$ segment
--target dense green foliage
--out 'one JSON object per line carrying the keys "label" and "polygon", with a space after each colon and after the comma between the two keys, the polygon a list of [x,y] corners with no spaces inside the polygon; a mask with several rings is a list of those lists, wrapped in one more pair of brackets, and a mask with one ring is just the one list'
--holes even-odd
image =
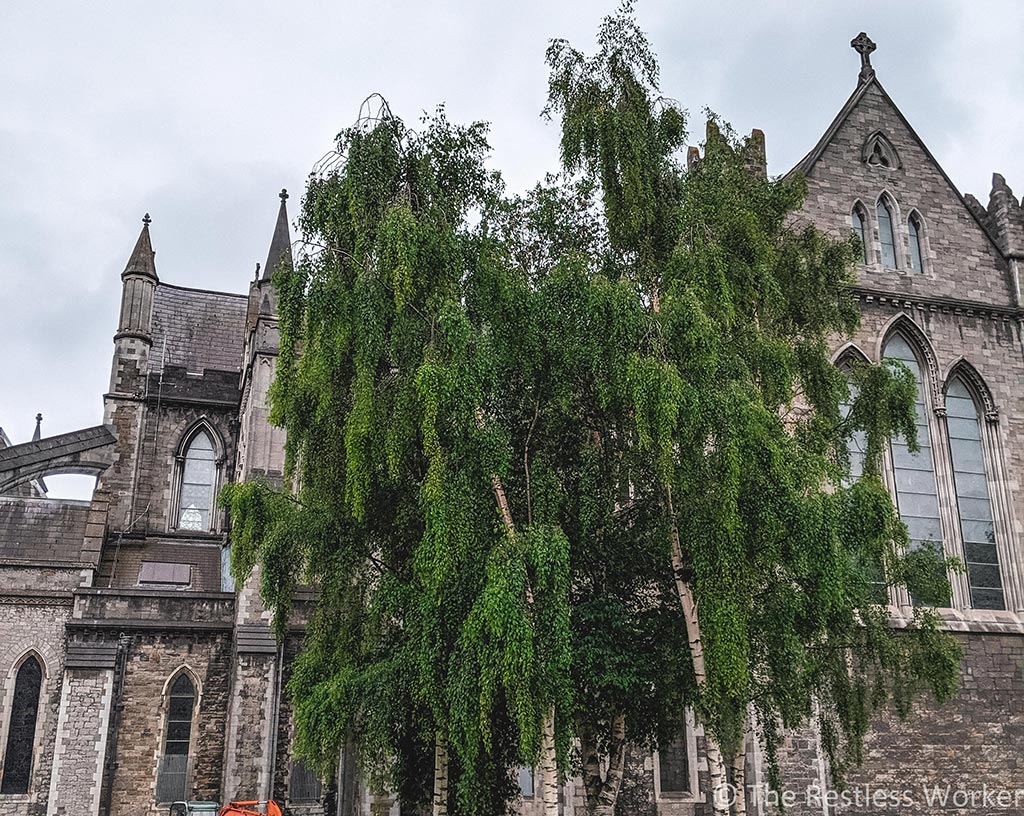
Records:
{"label": "dense green foliage", "polygon": [[[272,394],[272,419],[288,431],[286,484],[281,490],[260,482],[228,486],[221,500],[231,509],[234,576],[242,582],[259,566],[262,593],[283,635],[297,583],[314,582],[321,593],[289,686],[295,707],[298,751],[330,775],[343,742],[353,740],[373,783],[396,790],[409,805],[429,800],[437,737],[452,748],[453,813],[501,814],[515,795],[512,768],[538,761],[544,715],[554,706],[559,766],[571,769],[573,737],[586,730],[606,746],[612,716],[625,714],[629,739],[653,745],[670,734],[690,704],[725,748],[735,747],[752,707],[773,768],[781,728],[814,715],[837,774],[857,759],[869,717],[889,699],[903,712],[921,688],[948,697],[957,672],[957,651],[928,608],[917,607],[912,624],[895,632],[879,599],[888,585],[906,584],[919,602],[941,602],[950,588],[930,551],[907,552],[906,532],[881,481],[882,452],[894,433],[914,441],[913,380],[899,365],[857,367],[854,408],[842,416],[849,385],[828,357],[831,342],[857,327],[856,305],[847,293],[857,246],[792,222],[805,190],[799,177],[769,180],[755,167],[758,148],[712,120],[702,159],[684,170],[677,160],[685,138],[684,112],[658,94],[658,67],[627,6],[605,22],[592,58],[554,40],[548,115],[561,117],[563,171],[523,197],[506,196],[499,176],[486,168],[486,127],[452,125],[440,110],[413,132],[387,109],[338,136],[339,165],[310,181],[299,222],[308,250],[276,275],[282,347]],[[696,683],[669,555],[673,528],[683,544],[686,578],[696,593],[708,667],[706,683]],[[864,477],[850,481],[846,442],[855,431],[867,432]],[[498,511],[496,483],[508,499],[508,518]]]}

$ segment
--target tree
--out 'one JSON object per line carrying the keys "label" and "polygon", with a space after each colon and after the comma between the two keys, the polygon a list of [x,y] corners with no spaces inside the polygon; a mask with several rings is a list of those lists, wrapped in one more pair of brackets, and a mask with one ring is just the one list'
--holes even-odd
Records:
{"label": "tree", "polygon": [[[522,763],[539,768],[545,815],[555,816],[559,776],[579,769],[592,814],[608,816],[614,809],[629,744],[656,745],[691,704],[706,727],[713,788],[743,784],[745,734],[754,729],[766,747],[773,784],[778,785],[777,749],[782,730],[816,715],[835,775],[856,760],[871,713],[892,698],[901,712],[925,685],[943,699],[954,687],[957,653],[925,606],[901,634],[891,629],[878,588],[904,582],[921,603],[934,603],[949,591],[941,558],[928,551],[907,552],[906,533],[880,480],[881,451],[894,433],[914,441],[913,378],[895,364],[856,369],[858,395],[846,417],[839,411],[849,386],[827,357],[829,339],[853,331],[858,315],[848,294],[855,246],[792,223],[804,193],[800,178],[769,181],[756,167],[757,143],[742,143],[712,120],[702,158],[684,170],[676,157],[685,142],[685,115],[658,92],[657,64],[627,5],[604,22],[593,58],[553,40],[548,114],[561,116],[563,172],[522,197],[506,197],[499,174],[486,169],[486,127],[451,125],[440,111],[413,132],[385,106],[340,134],[335,159],[310,180],[300,219],[307,250],[277,275],[282,348],[272,395],[272,420],[287,429],[286,486],[280,491],[261,483],[228,486],[235,578],[242,581],[260,563],[261,589],[283,633],[297,584],[315,583],[320,596],[288,688],[296,709],[297,751],[330,775],[342,743],[357,745],[364,775],[414,809],[429,803],[434,814],[503,814],[515,796],[513,770]],[[864,477],[850,482],[845,440],[859,430],[869,439]]]}
{"label": "tree", "polygon": [[[703,156],[684,172],[676,158],[685,140],[683,111],[658,93],[658,65],[627,4],[603,23],[592,58],[556,39],[547,52],[551,72],[548,114],[561,115],[563,165],[600,188],[613,267],[642,291],[650,325],[628,363],[638,446],[650,456],[652,476],[646,497],[659,503],[670,544],[671,568],[685,622],[696,686],[694,704],[706,726],[712,790],[723,794],[730,779],[737,789],[736,813],[744,813],[744,747],[747,730],[756,724],[769,758],[770,782],[778,787],[777,749],[782,730],[815,714],[833,773],[840,781],[847,764],[860,760],[860,748],[871,714],[888,699],[904,714],[914,693],[927,686],[943,701],[955,688],[959,660],[954,640],[941,632],[935,611],[919,605],[912,624],[897,633],[890,625],[878,584],[906,584],[921,604],[942,602],[950,593],[942,556],[926,549],[908,553],[906,532],[880,479],[882,450],[893,433],[916,442],[912,404],[913,379],[905,369],[887,364],[856,372],[860,394],[846,419],[839,414],[849,386],[828,359],[829,339],[854,331],[858,314],[850,294],[855,241],[837,241],[792,220],[804,197],[802,178],[767,179],[757,166],[757,139],[742,142],[711,117]],[[851,483],[845,442],[858,429],[867,433],[869,451],[863,478]],[[729,813],[728,797],[716,794],[715,813]]]}

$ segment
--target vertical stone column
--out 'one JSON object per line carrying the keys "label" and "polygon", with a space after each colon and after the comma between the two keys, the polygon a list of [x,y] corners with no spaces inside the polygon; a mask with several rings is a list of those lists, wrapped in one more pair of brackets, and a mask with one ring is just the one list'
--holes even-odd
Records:
{"label": "vertical stone column", "polygon": [[57,732],[47,811],[47,816],[79,816],[99,814],[114,682],[114,664],[116,657],[116,645],[92,644],[69,644],[58,715]]}

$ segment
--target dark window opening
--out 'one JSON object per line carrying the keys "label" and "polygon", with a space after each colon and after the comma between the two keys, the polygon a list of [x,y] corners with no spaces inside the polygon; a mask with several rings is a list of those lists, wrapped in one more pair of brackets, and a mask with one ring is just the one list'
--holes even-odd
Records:
{"label": "dark window opening", "polygon": [[27,794],[29,791],[42,679],[42,666],[34,656],[30,656],[20,666],[16,678],[0,787],[0,794]]}
{"label": "dark window opening", "polygon": [[658,753],[660,790],[663,794],[684,793],[690,792],[690,783],[689,760],[686,730],[684,726],[669,742],[660,744]]}
{"label": "dark window opening", "polygon": [[309,768],[300,760],[294,760],[291,764],[289,780],[289,791],[288,796],[291,803],[319,803],[322,795],[322,784],[320,779],[313,770]]}

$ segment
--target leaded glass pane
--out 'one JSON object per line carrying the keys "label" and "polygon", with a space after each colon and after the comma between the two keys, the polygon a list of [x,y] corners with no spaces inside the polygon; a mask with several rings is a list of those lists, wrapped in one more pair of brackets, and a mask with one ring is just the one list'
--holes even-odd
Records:
{"label": "leaded glass pane", "polygon": [[985,466],[981,424],[977,407],[971,393],[959,377],[949,383],[946,402],[951,452],[959,516],[972,606],[979,609],[1001,609],[1005,608],[998,554]]}
{"label": "leaded glass pane", "polygon": [[195,699],[195,691],[193,683],[186,673],[177,676],[172,684],[167,712],[167,724],[163,755],[158,771],[157,786],[157,798],[160,803],[185,798],[193,712]]}
{"label": "leaded glass pane", "polygon": [[208,530],[210,526],[210,511],[213,505],[213,494],[216,478],[215,454],[211,438],[204,432],[200,432],[191,441],[187,450],[182,475],[181,490],[179,500],[180,509],[178,527],[182,529],[197,530]]}
{"label": "leaded glass pane", "polygon": [[518,782],[521,793],[525,797],[530,797],[534,796],[535,790],[535,783],[533,769],[526,767],[520,767],[518,770]]}
{"label": "leaded glass pane", "polygon": [[297,803],[319,803],[322,795],[322,784],[320,778],[300,760],[294,760],[291,765],[288,794],[290,802]]}
{"label": "leaded glass pane", "polygon": [[895,248],[895,242],[892,218],[889,208],[884,200],[877,204],[877,215],[883,264],[884,268],[897,268]]}
{"label": "leaded glass pane", "polygon": [[867,260],[866,220],[864,214],[859,205],[852,211],[851,222],[855,235],[860,239],[861,245],[862,262],[866,264]]}
{"label": "leaded glass pane", "polygon": [[[911,547],[916,548],[930,542],[940,546],[943,539],[939,508],[923,372],[917,357],[903,336],[896,334],[887,342],[884,354],[886,358],[900,361],[914,374],[917,384],[915,408],[919,453],[911,453],[904,439],[894,439],[891,445],[898,508],[901,518],[907,524]],[[885,210],[884,204],[879,204],[879,211]]]}
{"label": "leaded glass pane", "polygon": [[[850,481],[854,481],[862,477],[867,444],[866,432],[862,431],[856,431],[847,439],[847,450],[850,462]],[[854,385],[850,383],[848,400],[841,403],[839,407],[841,416],[844,420],[848,418],[851,410],[853,401],[859,396],[859,389]],[[842,368],[844,375],[849,376],[849,366],[847,365]]]}
{"label": "leaded glass pane", "polygon": [[36,657],[30,656],[22,664],[17,672],[12,703],[0,790],[1,794],[27,794],[29,790],[42,678],[42,668]]}
{"label": "leaded glass pane", "polygon": [[685,727],[670,742],[660,745],[658,750],[660,788],[663,793],[688,792],[690,788],[690,783],[688,751]]}
{"label": "leaded glass pane", "polygon": [[919,225],[915,217],[911,217],[908,222],[910,242],[911,267],[914,272],[921,272],[923,268]]}

